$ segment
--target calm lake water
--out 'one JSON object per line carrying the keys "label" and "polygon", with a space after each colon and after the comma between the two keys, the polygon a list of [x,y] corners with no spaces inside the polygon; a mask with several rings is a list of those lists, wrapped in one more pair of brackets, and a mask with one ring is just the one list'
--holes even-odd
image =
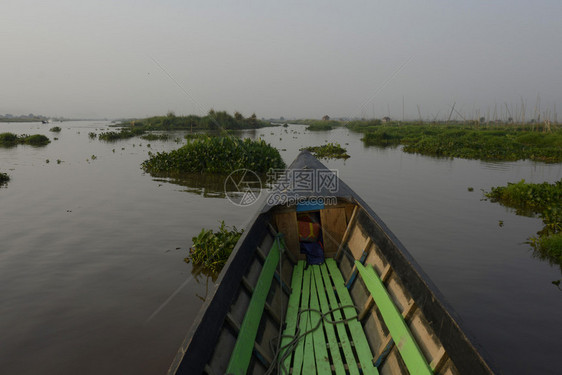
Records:
{"label": "calm lake water", "polygon": [[[19,134],[46,134],[53,142],[44,147],[20,146],[0,149],[0,172],[7,172],[12,180],[0,190],[0,374],[40,374],[164,374],[214,281],[210,277],[192,272],[192,266],[184,262],[192,239],[203,228],[217,228],[220,220],[244,228],[259,206],[237,207],[194,179],[179,181],[154,178],[139,169],[148,152],[165,151],[180,147],[175,141],[147,141],[137,138],[109,143],[89,138],[88,133],[109,130],[107,122],[80,122],[46,124],[0,124],[0,133],[8,131]],[[326,162],[372,207],[401,240],[457,312],[469,332],[489,354],[497,368],[504,373],[560,373],[562,292],[550,282],[561,278],[560,268],[535,258],[525,240],[542,228],[540,219],[516,216],[512,210],[484,200],[481,190],[515,181],[552,182],[562,178],[562,164],[549,165],[525,161],[504,163],[431,158],[403,153],[400,149],[365,148],[358,135],[341,128],[328,132],[307,132],[303,126],[292,125],[244,132],[245,137],[262,137],[279,149],[288,165],[302,147],[337,141],[349,150],[350,160]],[[59,134],[47,130],[56,125],[63,129]]]}

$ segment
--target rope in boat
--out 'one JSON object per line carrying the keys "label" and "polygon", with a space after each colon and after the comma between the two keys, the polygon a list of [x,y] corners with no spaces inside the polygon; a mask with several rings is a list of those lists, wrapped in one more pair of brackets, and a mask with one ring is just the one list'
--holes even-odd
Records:
{"label": "rope in boat", "polygon": [[[356,305],[344,305],[330,310],[325,313],[317,309],[308,308],[299,310],[297,317],[296,326],[297,327],[295,335],[279,335],[277,350],[272,344],[273,339],[270,342],[270,348],[274,354],[274,357],[270,366],[265,374],[270,375],[277,369],[277,374],[289,374],[289,370],[286,369],[284,363],[287,358],[292,355],[301,339],[314,332],[321,327],[321,323],[324,322],[335,325],[357,319],[357,315],[348,318],[337,320],[333,320],[329,318],[329,315],[336,311],[346,308],[352,308],[357,309]],[[311,312],[319,314],[320,318],[315,326],[301,334],[299,326],[300,324],[301,315],[307,312]],[[291,338],[290,342],[282,347],[278,346],[282,338]],[[279,353],[283,353],[281,357]]]}
{"label": "rope in boat", "polygon": [[[275,370],[278,375],[283,374],[289,374],[289,370],[286,369],[284,363],[289,356],[292,355],[298,344],[303,338],[312,333],[321,327],[321,323],[325,322],[333,325],[347,322],[358,318],[358,315],[344,319],[334,320],[330,319],[329,315],[336,311],[342,310],[345,308],[354,308],[356,312],[358,308],[354,305],[345,305],[330,310],[325,313],[317,309],[308,308],[306,309],[299,309],[296,322],[296,330],[295,335],[282,335],[283,328],[284,324],[283,293],[281,293],[281,303],[279,335],[270,341],[270,348],[274,355],[271,363],[265,374],[269,375],[273,374]],[[315,326],[300,335],[300,325],[301,315],[306,312],[319,314],[320,318]],[[278,263],[280,288],[283,288],[282,269],[282,265],[283,261],[282,256],[286,249],[285,244],[281,242],[283,235],[282,233],[277,233],[274,237],[280,251],[280,259]],[[281,339],[289,338],[292,340],[281,348]],[[273,346],[274,339],[277,339],[277,345]]]}

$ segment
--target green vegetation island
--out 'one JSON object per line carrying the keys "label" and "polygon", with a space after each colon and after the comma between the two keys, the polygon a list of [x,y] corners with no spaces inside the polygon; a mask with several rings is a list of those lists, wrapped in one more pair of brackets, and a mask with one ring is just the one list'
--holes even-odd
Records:
{"label": "green vegetation island", "polygon": [[7,147],[11,147],[15,146],[19,144],[25,144],[35,146],[42,146],[46,145],[50,142],[49,138],[43,135],[36,134],[34,135],[18,135],[11,133],[0,133],[0,146]]}
{"label": "green vegetation island", "polygon": [[[188,130],[192,132],[217,132],[232,131],[248,129],[254,129],[271,126],[270,122],[259,120],[254,112],[250,117],[246,118],[240,113],[236,111],[233,116],[225,111],[216,111],[211,109],[206,116],[186,115],[188,116],[177,116],[172,112],[168,112],[167,116],[155,116],[147,118],[126,120],[112,126],[122,128],[118,131],[101,132],[97,139],[105,141],[112,141],[140,136],[148,140],[152,140],[157,138],[146,133],[150,131],[165,131]],[[165,136],[160,136],[156,139],[165,139]]]}
{"label": "green vegetation island", "polygon": [[246,118],[239,112],[235,112],[233,116],[225,111],[216,111],[212,109],[204,116],[191,115],[185,116],[177,116],[172,112],[168,112],[167,116],[157,116],[141,119],[128,120],[115,125],[120,127],[150,130],[190,130],[194,131],[227,129],[229,130],[254,129],[272,125],[271,123],[258,119],[255,113]]}
{"label": "green vegetation island", "polygon": [[265,174],[271,169],[284,169],[286,165],[280,156],[279,151],[262,140],[241,139],[227,136],[207,137],[202,136],[189,139],[187,144],[179,149],[168,152],[149,153],[150,158],[142,163],[142,168],[147,172],[153,174],[211,173],[226,174],[239,169],[248,169],[258,174]]}
{"label": "green vegetation island", "polygon": [[323,159],[347,159],[350,157],[347,153],[347,151],[345,148],[341,147],[339,143],[329,143],[319,146],[311,146],[304,148],[311,152],[315,157]]}
{"label": "green vegetation island", "polygon": [[526,123],[472,121],[423,122],[419,121],[399,122],[386,118],[382,119],[342,121],[330,120],[300,120],[295,122],[308,125],[307,130],[330,130],[337,126],[365,134],[362,139],[365,145],[381,147],[394,147],[402,145],[404,152],[439,157],[453,157],[494,161],[505,161],[530,160],[551,163],[562,162],[562,125],[548,121],[540,122],[533,121]]}
{"label": "green vegetation island", "polygon": [[548,260],[552,264],[558,264],[562,268],[562,180],[552,183],[526,183],[524,179],[516,183],[510,183],[506,186],[492,187],[490,191],[485,193],[486,197],[490,198],[492,202],[497,202],[507,207],[515,208],[517,214],[528,216],[538,216],[543,220],[544,228],[536,234],[538,236],[533,236],[528,239],[528,243],[532,246],[535,255],[540,258]]}

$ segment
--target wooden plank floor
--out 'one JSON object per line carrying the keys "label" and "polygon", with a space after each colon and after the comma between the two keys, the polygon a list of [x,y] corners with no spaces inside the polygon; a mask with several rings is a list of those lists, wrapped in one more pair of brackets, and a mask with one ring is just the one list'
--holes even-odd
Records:
{"label": "wooden plank floor", "polygon": [[360,322],[356,319],[357,313],[348,291],[345,287],[343,278],[333,259],[327,259],[325,264],[306,267],[305,261],[300,261],[293,274],[292,287],[293,292],[290,297],[282,346],[282,360],[285,371],[294,374],[378,374],[372,362],[373,357]]}

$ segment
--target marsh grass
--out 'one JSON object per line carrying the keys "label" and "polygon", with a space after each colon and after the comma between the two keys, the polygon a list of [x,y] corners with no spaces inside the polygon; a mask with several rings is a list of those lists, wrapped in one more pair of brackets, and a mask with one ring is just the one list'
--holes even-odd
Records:
{"label": "marsh grass", "polygon": [[62,129],[58,126],[56,126],[51,128],[50,127],[49,131],[54,132],[61,132]]}

